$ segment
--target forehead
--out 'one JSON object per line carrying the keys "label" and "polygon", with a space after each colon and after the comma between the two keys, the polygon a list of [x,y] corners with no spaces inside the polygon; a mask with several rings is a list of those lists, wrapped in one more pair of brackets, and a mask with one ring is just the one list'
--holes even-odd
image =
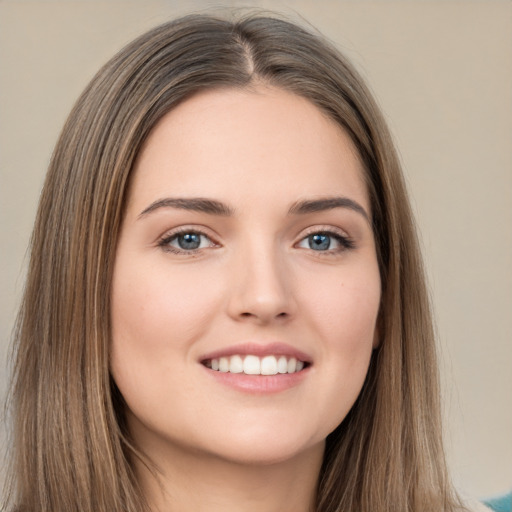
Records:
{"label": "forehead", "polygon": [[244,194],[264,196],[268,201],[327,195],[339,194],[355,196],[368,209],[368,198],[363,176],[364,171],[358,154],[347,133],[309,100],[280,89],[262,86],[248,90],[225,89],[202,92],[192,97],[164,116],[150,134],[137,159],[132,180],[132,199],[138,202],[153,200],[162,195],[215,197],[225,200],[243,200]]}

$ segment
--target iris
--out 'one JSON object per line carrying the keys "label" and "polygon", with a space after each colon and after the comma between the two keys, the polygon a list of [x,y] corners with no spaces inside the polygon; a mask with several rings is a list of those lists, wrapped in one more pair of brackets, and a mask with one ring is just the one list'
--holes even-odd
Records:
{"label": "iris", "polygon": [[201,235],[198,233],[185,233],[177,236],[177,241],[180,248],[186,250],[190,250],[199,249],[201,242]]}
{"label": "iris", "polygon": [[318,233],[308,236],[308,240],[310,248],[314,250],[328,250],[330,246],[331,242],[331,238],[328,234]]}

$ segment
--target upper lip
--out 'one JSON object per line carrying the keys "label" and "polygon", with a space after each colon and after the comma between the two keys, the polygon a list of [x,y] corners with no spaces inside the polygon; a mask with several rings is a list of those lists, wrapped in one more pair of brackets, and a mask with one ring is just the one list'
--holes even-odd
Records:
{"label": "upper lip", "polygon": [[286,343],[274,342],[265,344],[250,342],[233,345],[207,353],[203,355],[199,358],[200,362],[214,359],[218,359],[222,357],[229,357],[235,355],[254,355],[259,357],[270,356],[268,355],[295,357],[298,360],[312,364],[312,358],[307,354]]}

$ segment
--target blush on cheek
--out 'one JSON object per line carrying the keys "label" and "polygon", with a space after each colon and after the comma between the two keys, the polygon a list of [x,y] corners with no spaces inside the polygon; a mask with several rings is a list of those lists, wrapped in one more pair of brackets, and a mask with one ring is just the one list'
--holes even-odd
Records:
{"label": "blush on cheek", "polygon": [[342,293],[329,292],[325,294],[330,300],[315,300],[310,302],[315,303],[314,315],[317,327],[322,332],[325,339],[336,340],[343,340],[344,344],[356,347],[367,342],[373,343],[380,301],[380,289],[375,289],[374,293],[367,293],[371,288],[363,290],[359,287],[344,287]]}

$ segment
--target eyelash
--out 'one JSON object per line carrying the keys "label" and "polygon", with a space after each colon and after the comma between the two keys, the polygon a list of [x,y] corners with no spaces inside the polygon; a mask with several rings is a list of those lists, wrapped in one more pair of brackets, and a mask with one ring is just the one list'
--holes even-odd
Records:
{"label": "eyelash", "polygon": [[170,243],[181,235],[190,234],[198,235],[201,237],[206,237],[211,243],[213,248],[216,244],[212,241],[210,236],[204,232],[196,228],[193,229],[184,227],[172,232],[173,233],[166,234],[159,240],[158,244],[164,251],[176,254],[180,254],[193,255],[197,254],[204,248],[190,249],[181,249],[171,246]]}
{"label": "eyelash", "polygon": [[[158,242],[158,246],[162,248],[165,252],[169,252],[174,254],[189,255],[196,255],[202,251],[205,247],[201,247],[194,249],[181,249],[169,245],[181,235],[189,234],[207,238],[211,243],[210,247],[214,247],[217,245],[208,234],[196,228],[188,228],[184,227],[163,236]],[[295,246],[305,241],[310,237],[317,235],[325,235],[335,240],[341,246],[335,249],[321,250],[307,249],[321,256],[332,256],[355,248],[355,244],[352,238],[329,229],[320,229],[316,228],[305,234]]]}
{"label": "eyelash", "polygon": [[306,248],[320,256],[326,256],[326,257],[339,255],[341,253],[356,248],[355,243],[353,239],[348,236],[328,228],[324,229],[315,228],[300,239],[299,244],[307,241],[311,237],[317,235],[324,235],[333,239],[339,244],[338,248],[323,250],[315,250],[310,248]]}

